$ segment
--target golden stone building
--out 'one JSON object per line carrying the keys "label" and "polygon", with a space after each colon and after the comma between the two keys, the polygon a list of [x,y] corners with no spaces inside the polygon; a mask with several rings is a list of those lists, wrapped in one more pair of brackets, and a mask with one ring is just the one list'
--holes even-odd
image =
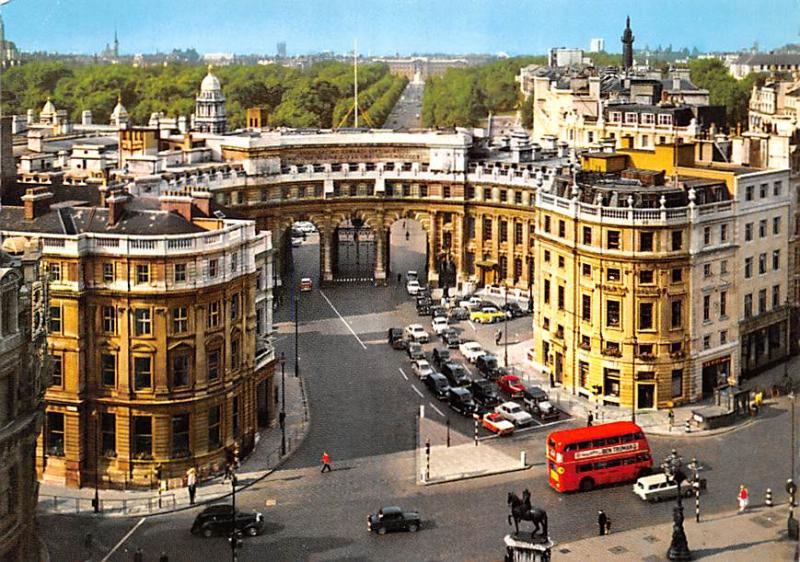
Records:
{"label": "golden stone building", "polygon": [[258,297],[269,285],[270,235],[256,233],[254,222],[214,217],[208,193],[172,193],[156,198],[131,198],[119,192],[107,192],[103,208],[75,202],[51,203],[53,194],[43,187],[28,190],[22,207],[4,206],[0,215],[2,237],[40,238],[50,280],[48,343],[53,379],[47,391],[44,427],[37,446],[36,467],[42,480],[69,486],[150,486],[160,464],[163,479],[181,478],[189,467],[197,468],[201,476],[221,469],[227,448],[239,447],[243,456],[252,449],[257,428],[268,424],[273,415],[270,403],[274,355],[264,343],[263,324],[268,315],[257,307],[271,306],[271,300]]}

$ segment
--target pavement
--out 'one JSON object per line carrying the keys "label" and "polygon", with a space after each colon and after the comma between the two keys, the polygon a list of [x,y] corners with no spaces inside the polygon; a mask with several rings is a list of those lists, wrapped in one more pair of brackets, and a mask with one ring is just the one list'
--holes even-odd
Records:
{"label": "pavement", "polygon": [[[121,517],[168,513],[195,507],[199,504],[212,503],[232,494],[231,480],[225,481],[221,475],[198,483],[195,506],[189,504],[188,489],[184,487],[166,490],[159,494],[151,490],[99,490],[100,512],[95,515],[92,505],[95,490],[91,487],[76,489],[42,483],[40,487],[38,513],[43,514],[77,514],[90,516]],[[263,430],[257,436],[255,450],[241,462],[237,475],[237,492],[245,489],[262,480],[274,471],[301,445],[309,426],[309,418],[303,381],[303,377],[296,378],[290,374],[286,378],[286,421],[287,455],[281,456],[281,430],[276,426]],[[290,326],[284,325],[279,331],[288,331]],[[280,378],[276,377],[276,387],[280,389]],[[293,373],[292,369],[287,364],[287,373]]]}
{"label": "pavement", "polygon": [[[787,561],[795,559],[798,543],[787,538],[788,504],[771,508],[761,507],[749,510],[741,514],[735,511],[716,514],[697,523],[692,519],[688,508],[684,526],[692,559],[713,562]],[[667,560],[666,553],[670,545],[672,533],[672,522],[618,533],[613,532],[609,535],[589,538],[573,542],[558,544],[553,548],[552,559],[559,562],[597,560],[658,562]]]}

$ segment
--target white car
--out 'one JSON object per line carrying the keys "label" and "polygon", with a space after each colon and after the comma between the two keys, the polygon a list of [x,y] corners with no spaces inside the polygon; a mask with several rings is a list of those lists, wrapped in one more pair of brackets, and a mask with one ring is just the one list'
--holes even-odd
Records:
{"label": "white car", "polygon": [[417,282],[419,278],[418,273],[416,270],[408,270],[406,273],[406,281],[417,280]]}
{"label": "white car", "polygon": [[477,361],[477,358],[485,354],[486,352],[478,342],[472,341],[467,341],[460,344],[459,349],[461,353],[469,362],[474,363]]}
{"label": "white car", "polygon": [[291,246],[294,247],[298,247],[302,245],[304,239],[296,237],[292,237],[291,240]]}
{"label": "white car", "polygon": [[[664,499],[673,499],[677,496],[678,490],[678,486],[673,482],[668,480],[665,474],[659,473],[640,477],[633,486],[633,492],[644,501],[660,501]],[[681,482],[681,494],[688,496],[693,492],[693,483],[687,479]],[[705,482],[702,482],[701,489],[705,489]]]}
{"label": "white car", "polygon": [[420,283],[416,280],[409,280],[406,285],[406,289],[408,294],[413,296],[417,295],[420,290]]}
{"label": "white car", "polygon": [[449,326],[446,317],[435,317],[432,321],[432,328],[434,332],[437,336],[442,334]]}
{"label": "white car", "polygon": [[316,228],[312,222],[306,221],[301,221],[294,224],[294,228],[299,231],[307,234],[316,232]]}
{"label": "white car", "polygon": [[413,324],[405,327],[404,334],[405,338],[412,341],[421,343],[425,343],[429,342],[430,338],[429,333],[425,330],[423,326],[419,324]]}
{"label": "white car", "polygon": [[430,364],[427,360],[417,360],[412,363],[412,372],[423,382],[428,376],[434,372]]}
{"label": "white car", "polygon": [[473,296],[468,299],[464,300],[463,299],[459,301],[458,306],[466,309],[471,311],[476,308],[480,306],[482,302],[483,302],[481,298],[476,296]]}
{"label": "white car", "polygon": [[513,423],[517,427],[529,425],[533,422],[533,417],[523,409],[518,403],[508,401],[501,404],[494,409],[499,414],[505,419]]}

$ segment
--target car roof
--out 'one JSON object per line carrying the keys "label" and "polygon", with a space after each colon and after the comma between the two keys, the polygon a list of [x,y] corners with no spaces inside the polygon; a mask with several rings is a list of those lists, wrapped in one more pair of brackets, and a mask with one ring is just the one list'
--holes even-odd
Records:
{"label": "car roof", "polygon": [[503,403],[502,406],[510,407],[514,407],[521,408],[516,402],[511,401],[507,401]]}
{"label": "car roof", "polygon": [[471,393],[466,389],[462,387],[457,387],[449,389],[451,392],[458,395],[466,395]]}
{"label": "car roof", "polygon": [[200,514],[215,513],[230,512],[234,508],[229,504],[214,504],[216,505],[211,505],[205,508]]}
{"label": "car roof", "polygon": [[385,514],[390,513],[388,514],[397,513],[402,513],[402,509],[400,507],[396,506],[388,506],[380,508],[381,513]]}
{"label": "car roof", "polygon": [[437,372],[432,372],[429,376],[432,380],[437,381],[441,381],[446,382],[447,378],[441,373]]}
{"label": "car roof", "polygon": [[497,358],[494,354],[490,353],[486,353],[479,358],[485,361],[491,360],[492,359],[497,360]]}
{"label": "car roof", "polygon": [[546,392],[540,387],[536,386],[530,386],[525,389],[526,390],[524,391],[532,396],[546,396]]}
{"label": "car roof", "polygon": [[664,473],[658,473],[650,475],[641,477],[637,481],[645,484],[649,484],[665,482],[668,479]]}
{"label": "car roof", "polygon": [[303,277],[302,279],[301,277],[301,282],[309,281],[310,283],[311,279],[312,278],[307,277]]}

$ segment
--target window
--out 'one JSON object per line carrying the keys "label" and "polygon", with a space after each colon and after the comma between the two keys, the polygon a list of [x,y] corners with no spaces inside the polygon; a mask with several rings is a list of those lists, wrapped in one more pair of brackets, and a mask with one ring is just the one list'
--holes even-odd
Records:
{"label": "window", "polygon": [[58,387],[63,387],[63,357],[60,355],[50,355],[51,369],[51,386]]}
{"label": "window", "polygon": [[562,269],[565,268],[565,257],[560,255],[558,257],[558,267]]}
{"label": "window", "polygon": [[780,181],[775,181],[773,185],[773,196],[780,196],[782,191],[782,182]]}
{"label": "window", "polygon": [[772,254],[772,269],[777,271],[780,267],[780,250],[774,250]]}
{"label": "window", "polygon": [[671,303],[671,328],[675,329],[682,327],[682,300],[673,300]]}
{"label": "window", "polygon": [[727,291],[721,291],[719,299],[719,312],[721,318],[727,318]]}
{"label": "window", "polygon": [[139,459],[152,459],[152,418],[149,416],[133,416],[133,438],[134,458]]}
{"label": "window", "polygon": [[483,218],[483,241],[491,240],[492,236],[492,219],[487,217]]}
{"label": "window", "polygon": [[50,280],[54,282],[58,282],[62,280],[61,271],[61,263],[50,262],[48,265],[48,269]]}
{"label": "window", "polygon": [[239,405],[239,397],[235,396],[232,401],[232,428],[234,437],[237,438],[240,436],[240,428]]}
{"label": "window", "polygon": [[607,300],[607,312],[606,325],[609,327],[620,327],[621,305],[620,301],[614,300]]}
{"label": "window", "polygon": [[557,289],[557,293],[558,305],[559,310],[563,310],[565,306],[565,287],[561,285],[559,285]]}
{"label": "window", "polygon": [[582,236],[583,244],[586,245],[591,245],[592,243],[592,228],[587,226],[584,226],[582,230]]}
{"label": "window", "polygon": [[672,123],[672,115],[668,114],[658,114],[658,125],[671,125]]}
{"label": "window", "polygon": [[683,369],[673,369],[671,376],[671,398],[680,398],[683,393]]}
{"label": "window", "polygon": [[134,309],[135,319],[135,332],[136,336],[151,335],[152,331],[151,312],[150,308],[138,308]]}
{"label": "window", "polygon": [[239,315],[239,301],[240,297],[238,293],[231,296],[230,307],[230,315],[231,321],[236,321]]}
{"label": "window", "polygon": [[172,415],[172,431],[171,458],[184,458],[191,456],[189,439],[190,429],[190,421],[189,414]]}
{"label": "window", "polygon": [[220,426],[221,416],[221,407],[218,405],[208,409],[208,446],[209,450],[218,449],[221,444]]}
{"label": "window", "polygon": [[172,308],[172,317],[173,333],[180,334],[188,331],[188,306],[180,306]]}
{"label": "window", "polygon": [[639,303],[639,330],[649,330],[653,328],[653,303]]}
{"label": "window", "polygon": [[544,262],[550,262],[550,258],[551,254],[549,250],[544,250],[543,254],[543,258]]}
{"label": "window", "polygon": [[703,321],[706,322],[710,321],[710,295],[703,295]]}
{"label": "window", "polygon": [[720,227],[720,241],[723,242],[727,241],[728,237],[728,225],[726,224],[721,224]]}
{"label": "window", "polygon": [[189,383],[189,356],[187,352],[173,353],[171,364],[172,375],[171,378],[173,387],[178,387],[187,386]]}
{"label": "window", "polygon": [[590,351],[591,349],[591,340],[590,336],[586,335],[581,335],[581,340],[580,347],[585,350]]}
{"label": "window", "polygon": [[588,388],[589,374],[589,364],[583,361],[579,361],[579,381],[580,387],[584,388]]}
{"label": "window", "polygon": [[106,457],[116,457],[116,414],[103,412],[101,415],[101,454]]}
{"label": "window", "polygon": [[234,253],[231,256],[230,264],[230,268],[231,272],[236,272],[238,268],[238,254]]}
{"label": "window", "polygon": [[145,283],[149,283],[150,279],[150,269],[149,264],[136,264],[136,282],[140,284]]}
{"label": "window", "polygon": [[50,456],[64,456],[64,414],[59,412],[48,412],[46,419],[46,442],[47,454]]}
{"label": "window", "polygon": [[563,238],[566,237],[566,228],[565,221],[563,220],[559,220],[558,227],[558,236]]}
{"label": "window", "polygon": [[207,376],[209,381],[213,381],[219,379],[220,369],[220,350],[216,349],[214,350],[208,351],[206,358],[207,370]]}
{"label": "window", "polygon": [[753,223],[747,223],[745,226],[745,241],[752,241],[753,237]]}
{"label": "window", "polygon": [[49,333],[62,333],[62,310],[61,306],[50,306],[49,329]]}
{"label": "window", "polygon": [[676,230],[671,232],[671,245],[672,251],[678,251],[682,249],[682,231]]}
{"label": "window", "polygon": [[101,378],[102,386],[112,388],[116,387],[116,355],[108,353],[103,353],[101,356]]}
{"label": "window", "polygon": [[762,252],[759,256],[759,274],[765,274],[767,270],[767,254]]}
{"label": "window", "polygon": [[116,309],[112,306],[102,306],[101,310],[102,316],[102,328],[103,332],[108,334],[112,334],[116,333]]}
{"label": "window", "polygon": [[758,310],[759,314],[764,314],[767,310],[767,289],[760,289],[758,295],[758,303],[759,305]]}
{"label": "window", "polygon": [[591,321],[591,295],[582,295],[581,318],[585,321]]}
{"label": "window", "polygon": [[187,278],[187,265],[184,263],[178,263],[174,265],[174,283],[181,283],[186,282]]}
{"label": "window", "polygon": [[518,245],[523,243],[523,226],[521,222],[516,222],[514,225],[514,243]]}
{"label": "window", "polygon": [[753,294],[749,293],[744,296],[744,314],[745,318],[750,318],[753,314],[753,310],[752,295]]}
{"label": "window", "polygon": [[781,226],[781,217],[779,216],[775,216],[777,217],[773,217],[772,226],[773,235],[777,235],[780,234]]}
{"label": "window", "polygon": [[680,283],[682,280],[682,269],[678,268],[671,270],[671,277],[672,283]]}
{"label": "window", "polygon": [[104,282],[114,282],[114,264],[107,262],[102,264],[102,277]]}
{"label": "window", "polygon": [[721,345],[723,345],[727,343],[727,337],[728,333],[727,330],[723,330],[719,332],[720,344]]}
{"label": "window", "polygon": [[617,268],[609,268],[607,271],[607,280],[616,282],[620,281],[621,275],[620,270]]}
{"label": "window", "polygon": [[748,279],[752,277],[752,273],[753,259],[752,257],[747,257],[745,258],[745,262],[744,275],[745,279]]}
{"label": "window", "polygon": [[220,321],[220,301],[215,301],[210,303],[209,303],[207,324],[209,328],[219,327]]}
{"label": "window", "polygon": [[640,251],[647,252],[653,251],[653,232],[640,232]]}
{"label": "window", "polygon": [[607,233],[607,249],[620,249],[620,232],[615,230],[609,230]]}
{"label": "window", "polygon": [[507,242],[508,238],[508,222],[505,220],[501,220],[499,224],[499,242],[503,243]]}
{"label": "window", "polygon": [[545,215],[544,218],[544,228],[545,232],[550,233],[551,227],[551,218],[549,215]]}
{"label": "window", "polygon": [[652,284],[654,281],[654,272],[651,270],[641,270],[639,273],[639,280],[641,284]]}
{"label": "window", "polygon": [[218,259],[212,259],[210,260],[209,261],[209,266],[208,270],[210,279],[211,278],[215,278],[217,276],[218,272],[219,262],[218,264]]}
{"label": "window", "polygon": [[550,282],[549,278],[544,280],[543,289],[543,299],[545,304],[549,304],[550,300]]}
{"label": "window", "polygon": [[710,349],[711,345],[710,340],[710,335],[704,335],[702,341],[703,349],[706,350]]}
{"label": "window", "polygon": [[592,268],[591,264],[583,263],[582,266],[582,275],[591,277],[592,272]]}
{"label": "window", "polygon": [[712,267],[710,263],[708,263],[703,265],[703,272],[704,278],[708,278],[712,276]]}
{"label": "window", "polygon": [[231,366],[232,370],[239,370],[241,363],[241,347],[239,338],[233,338],[231,341]]}
{"label": "window", "polygon": [[762,238],[766,237],[767,233],[767,219],[763,219],[759,221],[759,237]]}
{"label": "window", "polygon": [[766,183],[761,183],[759,187],[759,197],[762,199],[767,197],[768,191],[768,184]]}
{"label": "window", "polygon": [[474,239],[476,235],[476,226],[475,217],[471,216],[467,217],[467,238]]}
{"label": "window", "polygon": [[149,357],[139,356],[134,358],[134,390],[140,390],[152,388],[152,379],[151,358]]}
{"label": "window", "polygon": [[603,392],[605,396],[610,396],[619,398],[620,394],[620,371],[617,369],[604,368]]}
{"label": "window", "polygon": [[752,185],[748,185],[747,187],[746,185],[745,200],[748,201],[752,201],[754,197],[754,186]]}
{"label": "window", "polygon": [[728,261],[723,259],[720,263],[720,275],[724,275],[728,273]]}
{"label": "window", "polygon": [[774,309],[780,307],[780,285],[773,285],[772,290],[772,308]]}
{"label": "window", "polygon": [[626,112],[625,115],[625,123],[628,124],[637,124],[638,122],[638,114],[636,113],[630,112]]}
{"label": "window", "polygon": [[704,239],[704,244],[708,246],[711,242],[711,228],[710,226],[706,226],[703,233]]}

